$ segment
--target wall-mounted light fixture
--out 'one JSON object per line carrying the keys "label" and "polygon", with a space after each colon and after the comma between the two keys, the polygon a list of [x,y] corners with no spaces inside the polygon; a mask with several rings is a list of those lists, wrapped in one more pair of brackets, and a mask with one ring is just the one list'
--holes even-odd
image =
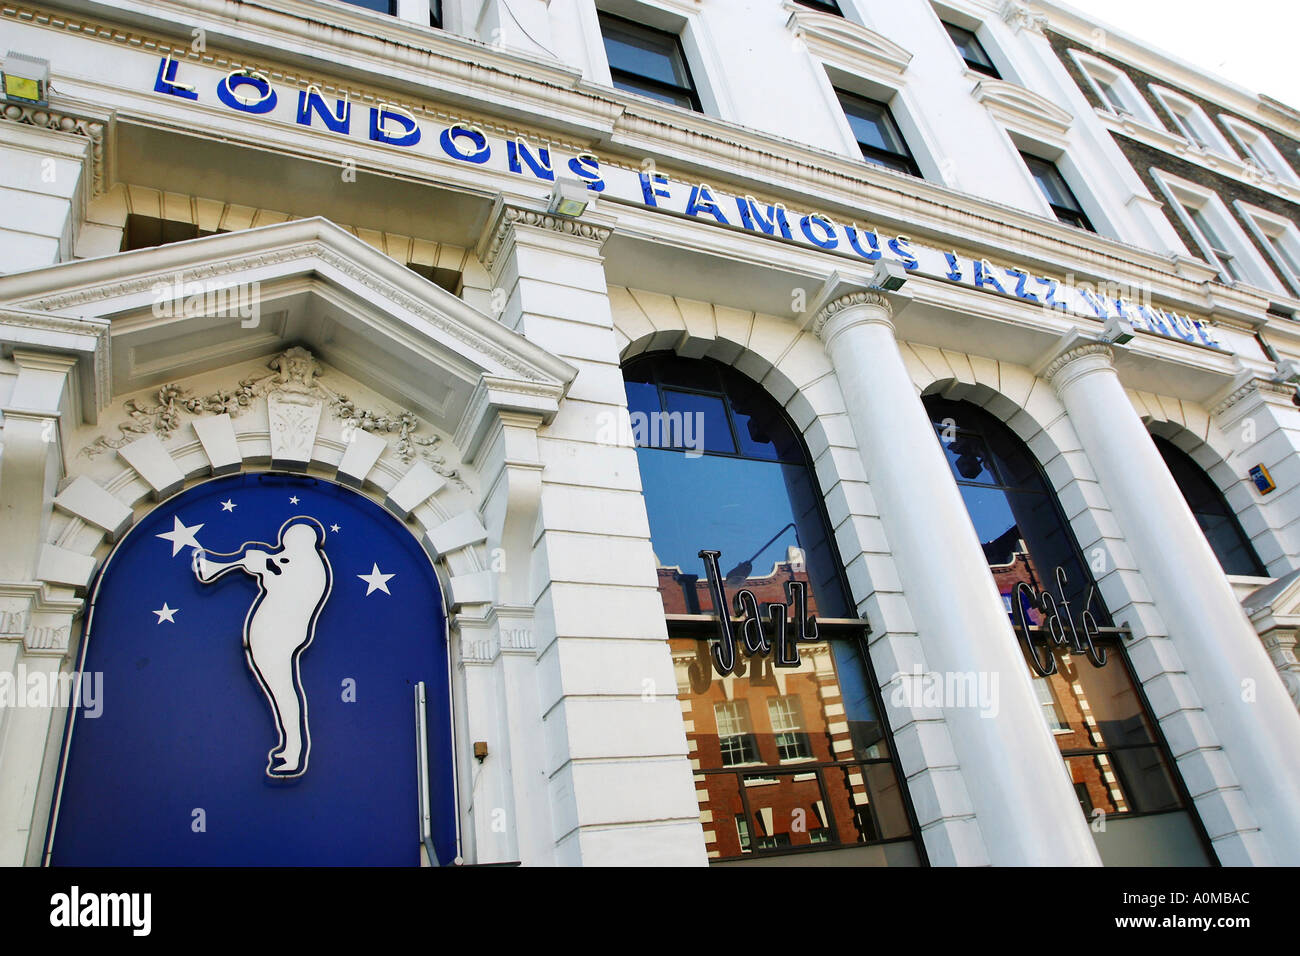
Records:
{"label": "wall-mounted light fixture", "polygon": [[3,93],[6,101],[39,106],[48,106],[49,61],[10,50],[4,58],[0,71],[3,78]]}
{"label": "wall-mounted light fixture", "polygon": [[1135,337],[1135,331],[1131,323],[1127,319],[1114,314],[1106,319],[1100,340],[1105,343],[1119,345],[1125,345]]}
{"label": "wall-mounted light fixture", "polygon": [[549,199],[548,211],[557,215],[573,218],[581,216],[593,201],[591,194],[586,185],[578,180],[560,177],[556,180]]}
{"label": "wall-mounted light fixture", "polygon": [[870,288],[890,292],[895,292],[902,288],[907,280],[907,272],[903,265],[895,260],[879,259],[873,270],[870,282]]}

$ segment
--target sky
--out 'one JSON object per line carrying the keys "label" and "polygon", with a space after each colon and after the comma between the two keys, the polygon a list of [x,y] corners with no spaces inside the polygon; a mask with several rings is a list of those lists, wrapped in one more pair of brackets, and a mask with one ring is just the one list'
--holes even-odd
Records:
{"label": "sky", "polygon": [[1296,44],[1300,29],[1300,4],[1292,0],[1234,0],[1229,4],[1219,0],[1064,0],[1069,6],[1167,53],[1257,93],[1264,93],[1300,110],[1300,71],[1297,67]]}

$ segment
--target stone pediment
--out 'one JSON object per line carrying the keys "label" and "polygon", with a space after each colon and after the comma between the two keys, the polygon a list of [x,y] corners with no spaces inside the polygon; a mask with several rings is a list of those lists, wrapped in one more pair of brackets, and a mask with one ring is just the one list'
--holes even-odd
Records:
{"label": "stone pediment", "polygon": [[549,421],[576,371],[566,363],[327,220],[312,218],[55,266],[0,277],[0,308],[22,309],[25,313],[109,322],[107,393],[95,396],[100,409],[116,397],[255,359],[267,360],[293,346],[304,346],[322,361],[449,434],[474,441],[482,430],[466,416],[482,416],[486,389],[492,407],[534,413]]}

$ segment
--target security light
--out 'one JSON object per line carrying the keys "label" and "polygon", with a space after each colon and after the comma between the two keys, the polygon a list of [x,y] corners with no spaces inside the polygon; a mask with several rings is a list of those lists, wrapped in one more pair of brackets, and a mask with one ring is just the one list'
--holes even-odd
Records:
{"label": "security light", "polygon": [[1276,363],[1276,373],[1273,380],[1280,383],[1295,383],[1300,382],[1300,368],[1295,361],[1288,359],[1282,359]]}
{"label": "security light", "polygon": [[907,272],[900,262],[893,260],[880,259],[876,264],[872,273],[870,287],[874,289],[892,292],[899,291],[907,281]]}
{"label": "security light", "polygon": [[30,56],[10,50],[4,58],[0,73],[3,77],[3,89],[4,97],[7,101],[40,106],[48,106],[47,94],[49,75],[49,60]]}
{"label": "security light", "polygon": [[1117,315],[1107,317],[1101,337],[1101,341],[1109,344],[1122,345],[1126,344],[1135,337],[1135,331],[1131,323],[1126,319]]}
{"label": "security light", "polygon": [[557,178],[549,200],[548,211],[557,215],[573,218],[581,216],[591,202],[590,192],[585,184],[575,179]]}

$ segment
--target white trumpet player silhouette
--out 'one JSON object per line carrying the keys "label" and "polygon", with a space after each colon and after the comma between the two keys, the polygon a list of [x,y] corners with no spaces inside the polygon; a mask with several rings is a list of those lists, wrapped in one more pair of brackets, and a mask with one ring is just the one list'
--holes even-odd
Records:
{"label": "white trumpet player silhouette", "polygon": [[214,555],[197,548],[193,554],[193,569],[200,582],[208,584],[231,571],[240,570],[257,579],[259,591],[245,618],[242,643],[249,666],[267,698],[279,733],[278,745],[268,753],[267,775],[276,778],[298,777],[306,771],[310,747],[307,707],[299,670],[299,657],[313,640],[316,621],[331,592],[332,570],[323,548],[326,532],[314,518],[299,515],[282,524],[275,547],[259,542],[247,542],[234,552]]}

